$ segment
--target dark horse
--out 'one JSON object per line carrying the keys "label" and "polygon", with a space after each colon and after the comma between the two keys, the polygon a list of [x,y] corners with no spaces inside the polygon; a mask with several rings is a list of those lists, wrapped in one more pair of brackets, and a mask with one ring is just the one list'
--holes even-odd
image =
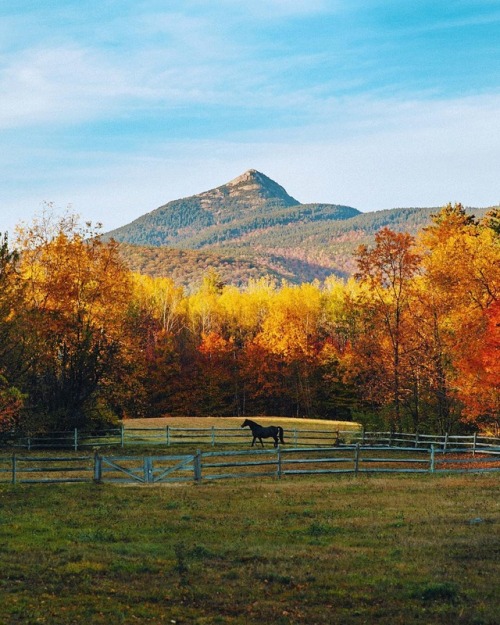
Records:
{"label": "dark horse", "polygon": [[263,448],[263,443],[262,438],[266,438],[273,437],[275,449],[280,441],[284,445],[283,433],[284,433],[282,426],[272,426],[264,427],[253,421],[246,418],[241,427],[248,427],[251,429],[253,437],[252,446],[254,446],[255,441],[259,439]]}

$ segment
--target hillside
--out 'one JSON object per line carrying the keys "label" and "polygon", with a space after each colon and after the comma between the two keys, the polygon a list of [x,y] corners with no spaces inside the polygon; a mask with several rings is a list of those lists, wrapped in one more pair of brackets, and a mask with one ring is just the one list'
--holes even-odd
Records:
{"label": "hillside", "polygon": [[263,174],[254,170],[250,170],[230,182],[217,188],[186,198],[172,201],[109,233],[115,240],[139,245],[179,247],[197,249],[250,237],[256,232],[278,229],[291,224],[343,219],[359,214],[358,210],[351,207],[323,204],[302,204],[288,194],[285,189]]}
{"label": "hillside", "polygon": [[237,250],[227,250],[226,254],[211,251],[182,249],[168,247],[140,246],[124,243],[120,245],[122,256],[130,269],[136,272],[153,276],[163,276],[170,277],[179,285],[196,288],[202,281],[204,275],[211,269],[217,272],[224,283],[243,287],[250,279],[257,280],[265,275],[279,282],[285,280],[292,283],[308,282],[316,279],[323,280],[333,273],[344,276],[348,273],[331,266],[328,258],[323,262],[316,262],[276,253],[256,252]]}
{"label": "hillside", "polygon": [[[415,234],[430,222],[431,216],[441,208],[400,208],[364,213],[353,207],[325,203],[303,204],[289,195],[282,186],[256,170],[250,170],[226,184],[191,197],[172,201],[107,234],[122,243],[122,255],[133,270],[153,275],[167,275],[186,286],[198,283],[208,268],[215,268],[225,282],[239,285],[264,275],[295,282],[322,280],[332,273],[345,277],[355,270],[353,255],[359,244],[372,242],[375,233],[384,226]],[[468,209],[479,217],[488,209]]]}

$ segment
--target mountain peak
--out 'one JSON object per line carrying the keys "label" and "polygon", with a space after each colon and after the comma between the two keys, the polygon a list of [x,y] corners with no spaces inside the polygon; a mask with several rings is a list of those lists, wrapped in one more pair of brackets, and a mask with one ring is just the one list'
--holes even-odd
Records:
{"label": "mountain peak", "polygon": [[[253,197],[253,202],[273,200],[280,202],[285,206],[290,206],[300,204],[297,200],[289,195],[283,187],[264,174],[254,169],[250,169],[245,172],[224,185],[214,190],[229,194],[231,197],[244,198],[249,199]],[[213,190],[205,193],[210,194]]]}
{"label": "mountain peak", "polygon": [[358,213],[355,209],[330,205],[304,205],[288,194],[284,187],[256,169],[249,169],[239,176],[220,186],[192,196],[172,201],[140,217],[130,224],[121,227],[107,234],[120,241],[159,246],[170,245],[198,248],[212,246],[219,246],[225,242],[232,241],[234,245],[244,245],[269,229],[283,228],[291,224],[302,225],[310,221],[344,219]]}
{"label": "mountain peak", "polygon": [[247,182],[258,182],[262,184],[266,184],[268,182],[275,182],[260,172],[254,169],[250,169],[245,172],[239,176],[227,183],[227,186],[235,186]]}

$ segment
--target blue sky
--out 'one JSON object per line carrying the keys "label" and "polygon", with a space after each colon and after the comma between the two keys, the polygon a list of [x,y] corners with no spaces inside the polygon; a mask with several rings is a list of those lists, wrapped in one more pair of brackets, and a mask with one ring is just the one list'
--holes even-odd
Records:
{"label": "blue sky", "polygon": [[122,225],[168,201],[219,186],[252,167],[266,173],[302,202],[316,201],[347,204],[366,211],[405,206],[437,206],[458,201],[471,206],[487,206],[500,202],[500,0],[287,0],[98,0],[18,0],[0,4],[0,233],[40,213],[44,202],[51,202],[62,211],[69,206],[85,220],[102,221],[106,230]]}

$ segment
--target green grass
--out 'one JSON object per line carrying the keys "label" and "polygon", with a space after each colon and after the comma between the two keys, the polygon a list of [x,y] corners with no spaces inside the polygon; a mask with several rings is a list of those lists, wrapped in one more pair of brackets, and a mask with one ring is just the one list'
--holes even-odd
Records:
{"label": "green grass", "polygon": [[255,624],[423,624],[492,625],[498,622],[500,607],[495,581],[498,577],[499,543],[498,538],[499,480],[497,475],[409,476],[269,479],[147,487],[82,484],[62,485],[8,486],[0,487],[0,623],[67,625],[80,624]]}

